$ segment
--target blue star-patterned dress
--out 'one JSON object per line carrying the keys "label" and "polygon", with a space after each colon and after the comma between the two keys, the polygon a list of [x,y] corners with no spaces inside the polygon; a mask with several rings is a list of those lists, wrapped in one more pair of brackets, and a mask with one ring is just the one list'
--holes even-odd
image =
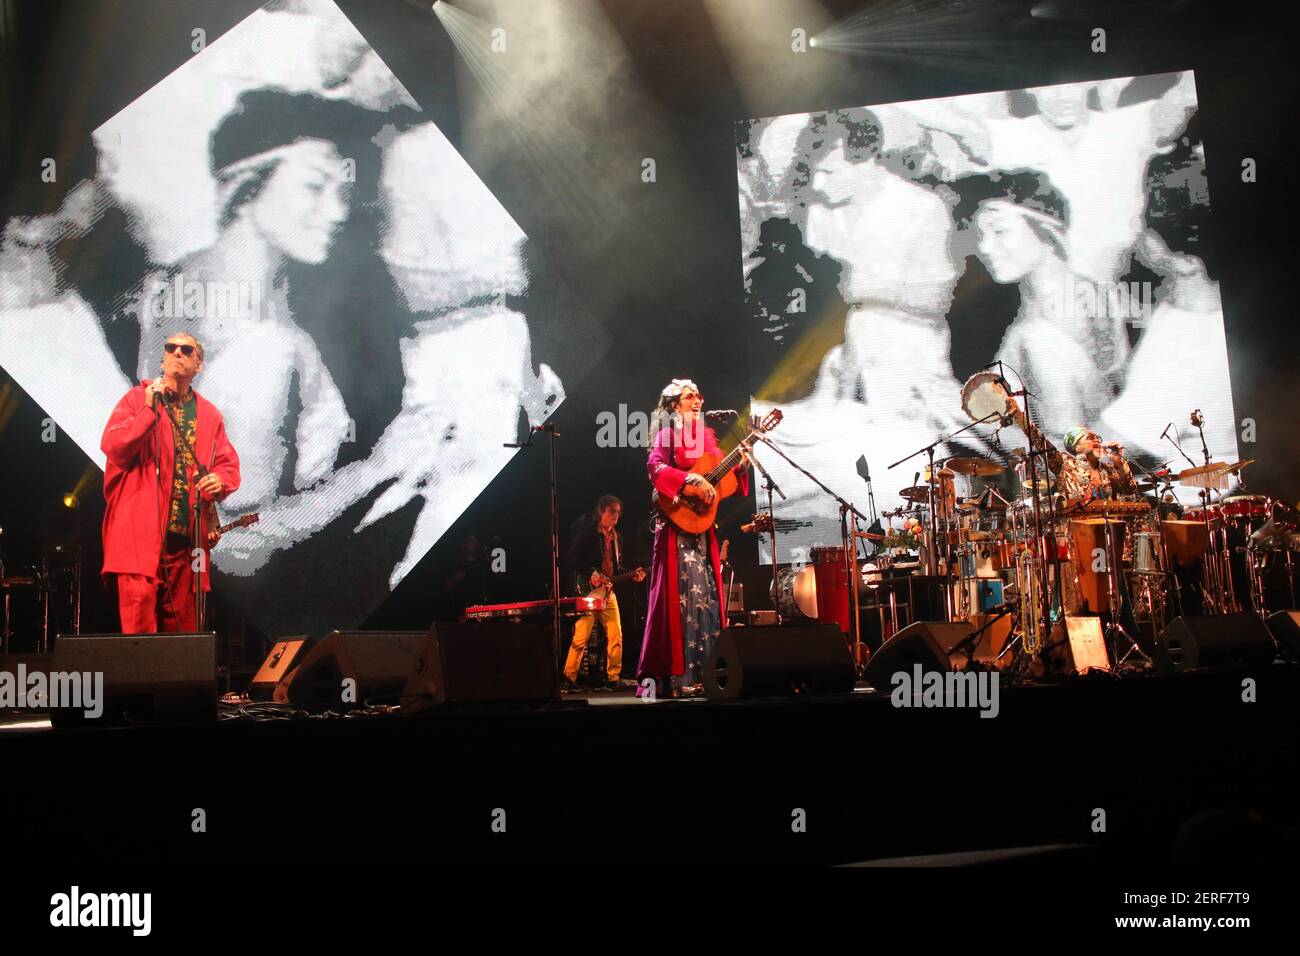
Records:
{"label": "blue star-patterned dress", "polygon": [[682,633],[685,667],[683,675],[674,678],[675,686],[687,686],[701,683],[704,665],[721,628],[720,611],[716,581],[710,559],[710,534],[690,535],[679,530],[677,534],[678,592],[682,616]]}

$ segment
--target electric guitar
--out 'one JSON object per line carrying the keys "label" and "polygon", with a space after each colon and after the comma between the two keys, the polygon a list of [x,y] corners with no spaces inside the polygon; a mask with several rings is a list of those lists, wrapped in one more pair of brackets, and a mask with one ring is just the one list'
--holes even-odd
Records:
{"label": "electric guitar", "polygon": [[712,502],[705,502],[703,490],[688,482],[676,498],[657,491],[654,501],[661,513],[681,531],[691,534],[701,534],[714,525],[718,507],[722,499],[735,493],[738,483],[733,470],[741,460],[741,451],[755,435],[761,435],[775,428],[784,417],[780,409],[772,409],[738,446],[725,456],[705,453],[691,465],[690,472],[705,477],[717,492]]}
{"label": "electric guitar", "polygon": [[579,575],[577,579],[577,586],[576,591],[578,595],[593,598],[607,599],[609,593],[615,585],[634,578],[638,574],[646,574],[645,568],[639,568],[616,574],[612,578],[596,572],[601,580],[601,584],[593,589],[590,585],[590,575]]}
{"label": "electric guitar", "polygon": [[217,525],[218,520],[216,510],[212,503],[208,503],[205,509],[206,521],[209,531],[208,535],[209,547],[215,545],[222,535],[230,531],[256,524],[260,519],[260,513],[252,513],[244,515],[225,525]]}

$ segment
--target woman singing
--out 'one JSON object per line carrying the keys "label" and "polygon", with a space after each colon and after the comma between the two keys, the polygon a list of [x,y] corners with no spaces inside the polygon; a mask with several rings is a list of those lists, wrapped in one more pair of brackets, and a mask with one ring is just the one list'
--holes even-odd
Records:
{"label": "woman singing", "polygon": [[[671,685],[672,696],[695,695],[701,687],[703,665],[722,627],[722,581],[718,542],[714,530],[693,536],[680,530],[658,513],[654,519],[654,544],[650,575],[650,593],[646,627],[637,673],[638,681],[650,677],[661,693]],[[713,502],[717,492],[704,476],[689,470],[703,454],[721,455],[714,432],[703,423],[700,389],[690,380],[676,378],[662,391],[654,416],[648,471],[654,490],[669,496],[680,496],[688,485],[707,502]],[[739,494],[748,494],[747,455],[736,469]]]}

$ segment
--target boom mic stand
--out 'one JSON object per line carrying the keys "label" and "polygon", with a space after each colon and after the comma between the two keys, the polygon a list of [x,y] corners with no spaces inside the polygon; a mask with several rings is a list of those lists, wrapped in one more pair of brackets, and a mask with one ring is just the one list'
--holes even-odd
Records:
{"label": "boom mic stand", "polygon": [[[842,541],[844,547],[846,566],[845,570],[849,573],[848,584],[854,596],[853,604],[855,611],[858,605],[856,584],[854,580],[856,549],[855,543],[851,540],[847,524],[849,513],[865,519],[864,515],[849,502],[836,493],[806,469],[796,463],[764,434],[754,434],[754,439],[761,441],[769,447],[792,467],[802,474],[838,503],[840,508]],[[862,645],[858,615],[854,612],[850,625],[855,664],[860,658]]]}

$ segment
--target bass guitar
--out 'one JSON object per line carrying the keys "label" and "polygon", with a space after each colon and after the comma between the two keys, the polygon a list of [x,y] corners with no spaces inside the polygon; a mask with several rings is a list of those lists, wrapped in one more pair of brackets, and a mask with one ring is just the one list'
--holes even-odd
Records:
{"label": "bass guitar", "polygon": [[689,483],[684,485],[679,495],[675,497],[657,491],[654,501],[660,512],[680,530],[690,534],[700,534],[713,526],[720,501],[736,492],[738,485],[733,469],[741,460],[741,451],[754,436],[764,434],[777,426],[784,416],[780,409],[772,409],[737,447],[725,456],[706,453],[694,462],[689,470],[706,478],[717,492],[711,503],[707,502],[701,489]]}

